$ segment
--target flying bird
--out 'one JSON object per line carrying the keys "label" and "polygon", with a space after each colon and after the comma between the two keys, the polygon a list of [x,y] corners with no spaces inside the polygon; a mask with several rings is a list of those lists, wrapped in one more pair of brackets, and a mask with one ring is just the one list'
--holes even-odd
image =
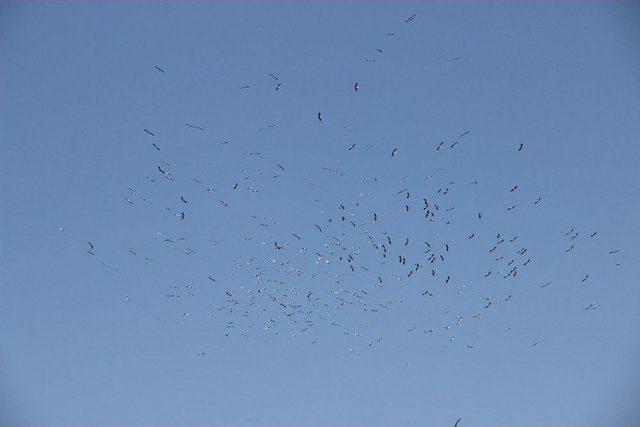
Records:
{"label": "flying bird", "polygon": [[415,14],[411,16],[404,21],[404,23],[409,23],[415,20],[415,19],[417,15],[415,15]]}

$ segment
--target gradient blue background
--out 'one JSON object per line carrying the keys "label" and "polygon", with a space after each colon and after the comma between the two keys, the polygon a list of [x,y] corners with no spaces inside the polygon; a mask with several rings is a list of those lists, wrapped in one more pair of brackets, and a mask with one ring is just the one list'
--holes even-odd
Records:
{"label": "gradient blue background", "polygon": [[[621,2],[442,3],[142,2],[1,3],[0,10],[0,246],[0,424],[4,426],[443,426],[463,417],[460,426],[637,426],[640,422],[640,302],[638,246],[640,98],[640,6]],[[327,288],[370,289],[371,278],[384,273],[386,286],[371,292],[371,300],[392,307],[375,315],[356,308],[323,309],[360,338],[319,321],[311,334],[292,335],[297,327],[282,322],[278,336],[248,326],[239,314],[209,313],[207,303],[226,307],[224,291],[253,286],[247,260],[274,257],[273,240],[290,245],[279,253],[305,272],[304,276],[270,270],[264,275],[330,299]],[[426,273],[412,281],[392,279],[407,272],[367,251],[357,261],[373,271],[350,274],[343,262],[328,267],[345,278],[338,286],[298,246],[324,251],[326,240],[313,226],[339,214],[339,202],[353,211],[356,199],[361,202],[357,223],[370,222],[372,210],[381,216],[375,232],[422,240],[425,233],[449,233],[453,247],[446,265],[457,287],[445,287]],[[513,281],[482,277],[492,259],[486,253],[497,232],[518,236],[534,261]],[[441,186],[452,187],[443,206],[456,205],[451,225],[425,226],[419,215],[403,215],[404,199],[395,193],[409,186],[416,211],[423,196]],[[438,141],[452,141],[465,130],[472,130],[454,150],[435,151]],[[573,228],[582,233],[571,254],[564,233]],[[155,167],[165,161],[176,181],[161,180]],[[455,313],[464,314],[464,326],[443,332],[442,324],[455,325]],[[181,286],[182,299],[165,298],[171,286]],[[187,236],[174,251],[161,240]],[[276,94],[269,73],[276,73],[284,83]],[[482,308],[487,296],[498,302],[490,312]],[[264,216],[271,227],[263,227],[249,215]],[[583,309],[595,300],[602,304],[597,312]],[[96,245],[96,257],[87,254],[87,240]],[[185,294],[184,284],[194,282],[194,296]],[[188,214],[183,224],[173,215],[182,209]],[[436,295],[431,300],[419,295],[427,287]],[[233,332],[225,336],[228,320],[237,321]],[[136,188],[134,205],[123,201]],[[293,231],[305,237],[301,244],[290,237]],[[205,131],[188,128],[184,123],[199,123]],[[362,234],[351,243],[367,247]],[[421,249],[411,246],[406,253],[420,256]],[[370,349],[366,344],[377,336],[383,339]],[[511,215],[504,212],[513,202],[519,206]],[[344,175],[328,173],[323,167],[345,171]],[[415,22],[404,25],[403,20],[417,13]]]}

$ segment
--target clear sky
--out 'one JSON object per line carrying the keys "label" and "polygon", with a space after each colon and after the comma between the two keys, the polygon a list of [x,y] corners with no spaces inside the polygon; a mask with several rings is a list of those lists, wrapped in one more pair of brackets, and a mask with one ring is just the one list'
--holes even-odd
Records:
{"label": "clear sky", "polygon": [[449,426],[462,417],[459,427],[532,426],[637,426],[640,422],[639,261],[640,5],[620,2],[299,2],[73,2],[1,2],[0,14],[0,425],[16,427],[151,426]]}

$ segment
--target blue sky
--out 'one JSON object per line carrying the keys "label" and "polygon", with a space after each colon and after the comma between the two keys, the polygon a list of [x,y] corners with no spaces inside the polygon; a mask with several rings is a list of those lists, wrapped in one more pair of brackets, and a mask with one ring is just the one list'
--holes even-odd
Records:
{"label": "blue sky", "polygon": [[[638,255],[640,93],[639,6],[621,2],[440,3],[287,2],[83,3],[7,2],[0,6],[0,169],[3,183],[0,272],[0,422],[12,426],[413,426],[436,425],[483,426],[636,426],[640,417]],[[425,219],[423,197],[429,201],[432,221]],[[517,277],[502,278],[516,265]]]}

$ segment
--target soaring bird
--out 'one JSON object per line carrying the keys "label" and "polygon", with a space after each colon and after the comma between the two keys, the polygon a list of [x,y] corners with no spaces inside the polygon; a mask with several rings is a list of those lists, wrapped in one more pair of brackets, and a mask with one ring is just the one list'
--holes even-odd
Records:
{"label": "soaring bird", "polygon": [[156,135],[150,130],[145,128],[144,131],[148,134],[152,136]]}
{"label": "soaring bird", "polygon": [[354,89],[355,92],[357,93],[359,89],[359,83],[357,82],[355,82]]}
{"label": "soaring bird", "polygon": [[391,157],[394,157],[396,154],[398,149],[396,148],[394,148],[391,153]]}
{"label": "soaring bird", "polygon": [[165,72],[163,69],[158,66],[154,66],[154,68],[163,73]]}
{"label": "soaring bird", "polygon": [[404,21],[404,23],[409,23],[415,20],[415,19],[417,15],[415,15],[415,14],[411,16]]}
{"label": "soaring bird", "polygon": [[322,119],[321,112],[318,112],[317,115],[317,117],[320,122],[322,122]]}

